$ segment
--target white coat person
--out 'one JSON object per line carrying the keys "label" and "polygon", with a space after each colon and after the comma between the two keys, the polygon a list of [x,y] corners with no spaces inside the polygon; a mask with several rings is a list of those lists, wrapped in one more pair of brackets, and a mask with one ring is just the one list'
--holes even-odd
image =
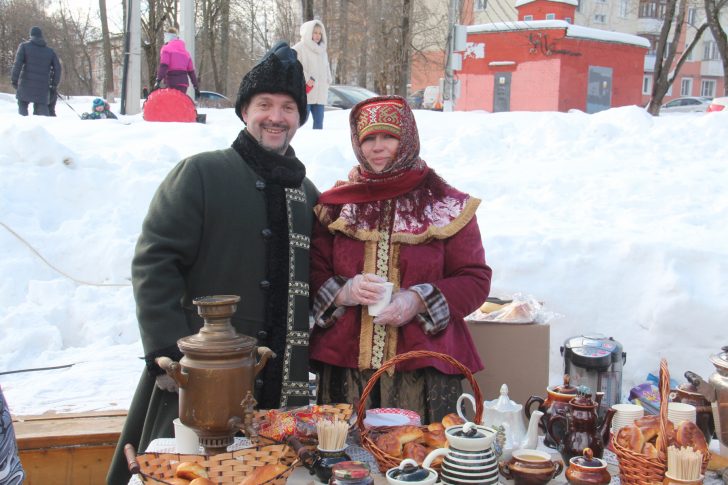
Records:
{"label": "white coat person", "polygon": [[323,129],[324,108],[328,95],[328,89],[332,79],[327,52],[327,37],[325,28],[322,22],[318,20],[312,20],[302,24],[300,30],[301,40],[292,47],[297,51],[298,59],[302,64],[306,81],[307,97],[307,105],[313,119],[313,129]]}

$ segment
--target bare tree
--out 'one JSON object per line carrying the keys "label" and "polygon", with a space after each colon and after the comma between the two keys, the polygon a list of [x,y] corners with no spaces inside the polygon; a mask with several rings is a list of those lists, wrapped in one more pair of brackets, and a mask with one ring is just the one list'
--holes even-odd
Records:
{"label": "bare tree", "polygon": [[705,0],[706,20],[715,41],[723,65],[724,95],[728,95],[728,38],[726,34],[726,30],[720,25],[720,11],[726,5],[726,0]]}
{"label": "bare tree", "polygon": [[10,71],[13,65],[17,49],[20,43],[27,40],[30,27],[36,25],[41,27],[51,47],[55,47],[54,23],[49,17],[39,3],[33,0],[0,0],[0,88],[5,91],[10,91]]}
{"label": "bare tree", "polygon": [[176,0],[147,0],[146,10],[142,10],[142,20],[141,18],[143,42],[142,40],[142,46],[147,64],[148,77],[147,81],[149,86],[153,85],[155,81],[161,46],[165,27],[172,26],[177,27],[176,22],[178,6]]}
{"label": "bare tree", "polygon": [[[686,0],[667,0],[664,19],[657,45],[655,56],[655,63],[653,77],[653,83],[650,100],[646,110],[653,115],[659,115],[660,108],[664,97],[670,88],[669,75],[678,48],[681,32],[685,21],[686,9]],[[675,28],[671,40],[670,34],[674,22]]]}
{"label": "bare tree", "polygon": [[89,13],[75,15],[63,3],[54,17],[56,28],[50,30],[46,38],[53,38],[56,44],[54,48],[62,63],[63,67],[62,75],[65,94],[87,94],[93,92],[94,80],[93,63],[91,57],[90,43],[99,37],[98,29],[91,22]]}
{"label": "bare tree", "polygon": [[315,19],[314,18],[314,0],[301,0],[303,16],[303,22]]}
{"label": "bare tree", "polygon": [[111,49],[111,43],[108,22],[106,4],[106,0],[99,0],[99,9],[103,47],[104,71],[104,79],[102,96],[107,99],[113,101],[114,90],[113,69],[113,65]]}

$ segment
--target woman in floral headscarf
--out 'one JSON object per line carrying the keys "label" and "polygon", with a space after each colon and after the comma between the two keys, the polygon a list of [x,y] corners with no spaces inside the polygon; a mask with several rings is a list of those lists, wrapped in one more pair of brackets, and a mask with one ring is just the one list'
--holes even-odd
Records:
{"label": "woman in floral headscarf", "polygon": [[[359,165],[353,168],[348,179],[321,195],[316,207],[317,221],[312,234],[311,261],[311,285],[314,325],[310,339],[310,358],[319,375],[319,403],[356,402],[372,373],[392,356],[414,350],[428,350],[449,354],[475,373],[483,366],[463,318],[485,301],[490,289],[491,270],[486,264],[475,212],[480,201],[451,187],[419,157],[419,138],[413,113],[402,97],[374,97],[355,105],[350,114],[352,143]],[[454,409],[456,400],[462,391],[461,376],[448,363],[432,358],[403,361],[393,372],[382,375],[366,407],[397,407],[417,411],[425,423],[437,421]],[[395,283],[392,301],[376,318],[369,315],[367,305],[377,302],[383,293],[385,280]]]}

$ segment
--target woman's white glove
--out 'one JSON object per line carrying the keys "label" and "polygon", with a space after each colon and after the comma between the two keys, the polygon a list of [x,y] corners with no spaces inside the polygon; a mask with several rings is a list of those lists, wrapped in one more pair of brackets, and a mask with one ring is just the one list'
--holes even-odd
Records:
{"label": "woman's white glove", "polygon": [[386,290],[382,284],[387,280],[375,274],[367,273],[365,274],[358,274],[346,282],[335,298],[334,303],[337,306],[345,306],[368,305],[376,303],[380,300]]}
{"label": "woman's white glove", "polygon": [[167,374],[161,374],[156,377],[156,386],[160,389],[164,391],[171,392],[178,392],[179,387],[176,381],[172,377]]}
{"label": "woman's white glove", "polygon": [[373,321],[374,324],[388,325],[398,327],[410,322],[417,314],[425,312],[426,308],[422,299],[416,292],[409,290],[401,290],[393,296],[391,303],[385,307]]}

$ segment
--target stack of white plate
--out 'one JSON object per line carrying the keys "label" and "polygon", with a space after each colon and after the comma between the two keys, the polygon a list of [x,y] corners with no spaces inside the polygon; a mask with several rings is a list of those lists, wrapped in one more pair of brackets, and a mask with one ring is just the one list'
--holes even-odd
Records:
{"label": "stack of white plate", "polygon": [[644,416],[644,408],[638,405],[625,403],[613,404],[611,408],[617,410],[613,418],[611,430],[614,435],[620,429],[625,426],[634,424],[634,420],[638,419]]}
{"label": "stack of white plate", "polygon": [[696,422],[696,407],[692,405],[684,403],[670,402],[668,405],[668,418],[676,427],[683,421],[690,421],[694,423]]}

